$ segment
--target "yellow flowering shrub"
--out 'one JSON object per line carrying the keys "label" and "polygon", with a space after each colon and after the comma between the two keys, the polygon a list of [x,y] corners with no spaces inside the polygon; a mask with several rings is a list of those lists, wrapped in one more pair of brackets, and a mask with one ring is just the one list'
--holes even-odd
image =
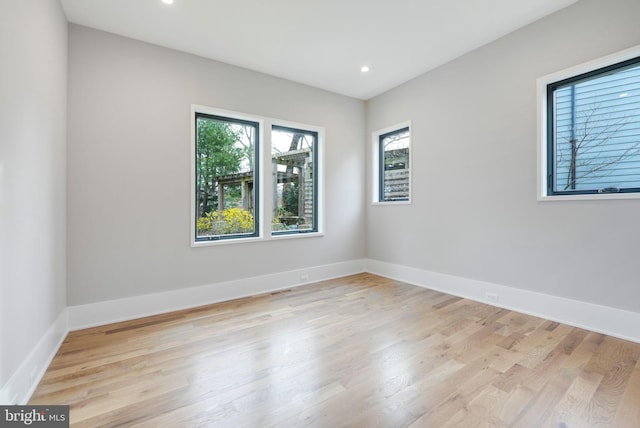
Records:
{"label": "yellow flowering shrub", "polygon": [[228,233],[241,233],[252,232],[254,227],[254,218],[250,212],[241,208],[231,208],[223,211],[222,216],[228,227]]}
{"label": "yellow flowering shrub", "polygon": [[197,222],[197,229],[199,234],[220,235],[238,233],[246,233],[253,232],[254,224],[254,219],[252,214],[244,208],[228,208],[222,212],[216,211],[209,213],[205,213],[204,216],[199,218]]}

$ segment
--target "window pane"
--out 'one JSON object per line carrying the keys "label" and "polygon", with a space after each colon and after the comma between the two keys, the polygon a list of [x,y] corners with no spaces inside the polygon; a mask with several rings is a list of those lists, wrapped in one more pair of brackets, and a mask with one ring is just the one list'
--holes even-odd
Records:
{"label": "window pane", "polygon": [[196,240],[204,240],[257,235],[257,192],[256,171],[258,123],[201,114],[196,114],[196,151],[195,155],[196,175]]}
{"label": "window pane", "polygon": [[409,128],[399,130],[379,136],[380,146],[381,171],[380,178],[380,201],[407,201],[409,198],[409,185],[410,181],[409,160],[409,143],[410,141]]}
{"label": "window pane", "polygon": [[317,152],[317,133],[309,131],[274,126],[272,130],[272,145],[271,149],[273,182],[273,215],[272,232],[277,233],[291,233],[317,231],[317,216],[316,212],[317,200],[317,184],[315,171]]}
{"label": "window pane", "polygon": [[607,70],[554,88],[553,93],[553,170],[553,192],[586,193],[621,191],[640,188],[640,65],[636,59],[635,63],[621,68]]}

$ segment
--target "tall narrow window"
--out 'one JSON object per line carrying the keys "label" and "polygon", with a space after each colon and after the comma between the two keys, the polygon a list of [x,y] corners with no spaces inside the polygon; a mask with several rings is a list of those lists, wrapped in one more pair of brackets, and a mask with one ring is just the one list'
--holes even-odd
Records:
{"label": "tall narrow window", "polygon": [[199,113],[195,113],[195,223],[195,241],[201,241],[259,236],[258,220],[259,196],[258,151],[259,122]]}
{"label": "tall narrow window", "polygon": [[316,170],[318,166],[318,132],[279,126],[272,126],[271,145],[273,185],[273,217],[272,230],[274,234],[286,234],[318,231],[318,175]]}
{"label": "tall narrow window", "polygon": [[547,195],[557,195],[640,192],[640,56],[547,84]]}
{"label": "tall narrow window", "polygon": [[410,131],[409,127],[406,127],[379,135],[378,139],[379,161],[379,202],[408,201],[410,196]]}

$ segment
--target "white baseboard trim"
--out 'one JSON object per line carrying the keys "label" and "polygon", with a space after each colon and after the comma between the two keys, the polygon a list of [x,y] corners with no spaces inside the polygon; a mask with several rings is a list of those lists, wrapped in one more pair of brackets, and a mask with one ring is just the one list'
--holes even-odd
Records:
{"label": "white baseboard trim", "polygon": [[11,377],[0,390],[0,405],[22,405],[27,404],[49,365],[66,336],[68,331],[68,326],[67,309],[65,308],[54,322],[49,328]]}
{"label": "white baseboard trim", "polygon": [[250,296],[281,290],[304,285],[311,283],[364,272],[366,260],[360,259],[350,261],[283,272],[272,274],[162,292],[68,307],[69,321],[69,330],[75,330],[179,310]]}
{"label": "white baseboard trim", "polygon": [[[375,274],[430,289],[535,316],[634,342],[640,343],[640,313],[530,291],[487,282],[460,277],[399,265],[368,259],[366,265],[366,271]],[[485,299],[486,293],[493,293],[498,301],[490,302]]]}
{"label": "white baseboard trim", "polygon": [[[69,331],[121,321],[276,291],[363,272],[368,272],[422,287],[431,289],[581,328],[640,343],[640,313],[633,312],[515,288],[502,285],[367,259],[350,261],[194,287],[69,307],[62,312],[24,361],[0,390],[0,405],[26,404]],[[488,292],[497,295],[497,302],[487,302],[484,295]]]}

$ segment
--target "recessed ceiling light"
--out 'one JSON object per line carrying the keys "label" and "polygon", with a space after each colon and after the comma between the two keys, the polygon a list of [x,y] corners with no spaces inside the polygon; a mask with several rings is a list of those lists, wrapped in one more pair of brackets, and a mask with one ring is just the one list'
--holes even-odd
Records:
{"label": "recessed ceiling light", "polygon": [[174,2],[174,0],[162,0],[163,3],[169,5],[173,4]]}
{"label": "recessed ceiling light", "polygon": [[366,73],[370,71],[370,68],[369,67],[365,65],[366,66],[362,66],[360,70],[362,73]]}

